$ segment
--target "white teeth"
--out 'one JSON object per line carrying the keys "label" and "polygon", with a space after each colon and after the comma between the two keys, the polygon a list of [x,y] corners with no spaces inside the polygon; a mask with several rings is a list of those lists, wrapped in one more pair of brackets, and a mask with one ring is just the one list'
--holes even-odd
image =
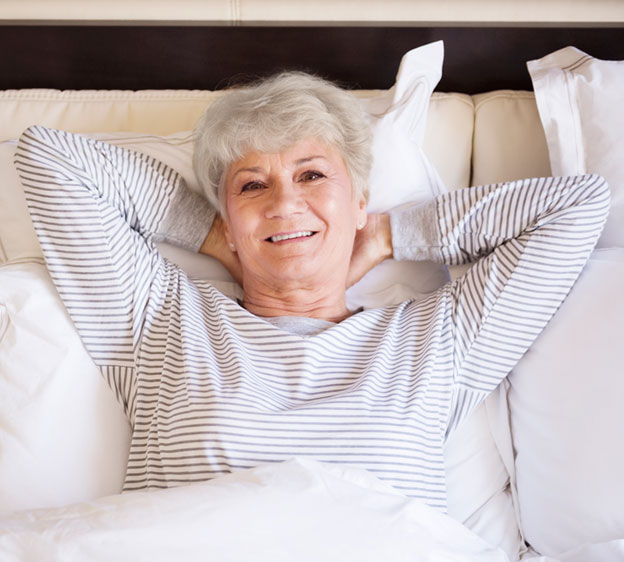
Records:
{"label": "white teeth", "polygon": [[304,237],[309,237],[314,233],[311,231],[303,231],[301,232],[297,232],[288,234],[272,236],[268,239],[272,242],[277,242],[289,239]]}

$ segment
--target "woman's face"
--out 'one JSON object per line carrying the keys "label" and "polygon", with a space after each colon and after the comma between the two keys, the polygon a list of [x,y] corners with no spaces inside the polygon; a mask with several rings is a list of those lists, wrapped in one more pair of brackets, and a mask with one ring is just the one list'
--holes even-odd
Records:
{"label": "woman's face", "polygon": [[238,254],[243,270],[243,284],[245,288],[256,282],[271,287],[309,288],[320,283],[328,286],[346,282],[356,228],[366,222],[366,203],[364,198],[354,196],[350,179],[343,159],[338,150],[313,138],[308,138],[279,153],[266,153],[250,152],[227,169],[225,181],[226,235]]}

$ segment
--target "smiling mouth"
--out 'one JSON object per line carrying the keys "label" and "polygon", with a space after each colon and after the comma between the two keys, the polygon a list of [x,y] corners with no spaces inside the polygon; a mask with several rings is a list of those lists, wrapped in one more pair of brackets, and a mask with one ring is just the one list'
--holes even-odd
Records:
{"label": "smiling mouth", "polygon": [[283,234],[278,234],[267,238],[266,240],[273,243],[302,238],[309,238],[317,233],[314,231],[301,231],[297,232]]}

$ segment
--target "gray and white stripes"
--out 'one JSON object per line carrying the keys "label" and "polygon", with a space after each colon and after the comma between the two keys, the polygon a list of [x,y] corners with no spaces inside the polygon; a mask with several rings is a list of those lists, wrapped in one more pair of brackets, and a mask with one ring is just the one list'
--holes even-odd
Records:
{"label": "gray and white stripes", "polygon": [[[179,243],[185,217],[176,217],[177,205],[189,196],[178,174],[149,157],[64,132],[35,127],[26,131],[20,140],[16,163],[51,275],[86,346],[128,412],[134,430],[124,489],[173,486],[203,480],[235,469],[302,456],[366,468],[403,492],[444,510],[446,501],[442,445],[448,432],[507,375],[556,310],[578,276],[599,235],[608,210],[609,193],[600,176],[527,180],[448,193],[424,208],[412,208],[391,215],[397,258],[427,258],[454,264],[481,258],[464,276],[421,301],[361,312],[314,336],[293,335],[246,311],[204,281],[193,279],[159,255],[153,243],[174,229]],[[205,233],[189,232],[188,245],[194,248]],[[197,203],[197,213],[210,217],[210,209]],[[436,224],[417,225],[433,215]]]}

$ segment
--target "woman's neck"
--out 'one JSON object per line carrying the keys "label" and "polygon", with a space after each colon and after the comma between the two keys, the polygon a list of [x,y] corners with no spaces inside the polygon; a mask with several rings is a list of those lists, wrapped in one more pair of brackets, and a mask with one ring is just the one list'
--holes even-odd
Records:
{"label": "woman's neck", "polygon": [[250,287],[244,286],[243,306],[250,312],[258,316],[266,317],[293,316],[317,318],[333,322],[339,322],[352,315],[346,306],[346,298],[344,286],[341,288],[337,287],[332,290],[330,287],[315,288],[301,287],[294,288],[290,287]]}

